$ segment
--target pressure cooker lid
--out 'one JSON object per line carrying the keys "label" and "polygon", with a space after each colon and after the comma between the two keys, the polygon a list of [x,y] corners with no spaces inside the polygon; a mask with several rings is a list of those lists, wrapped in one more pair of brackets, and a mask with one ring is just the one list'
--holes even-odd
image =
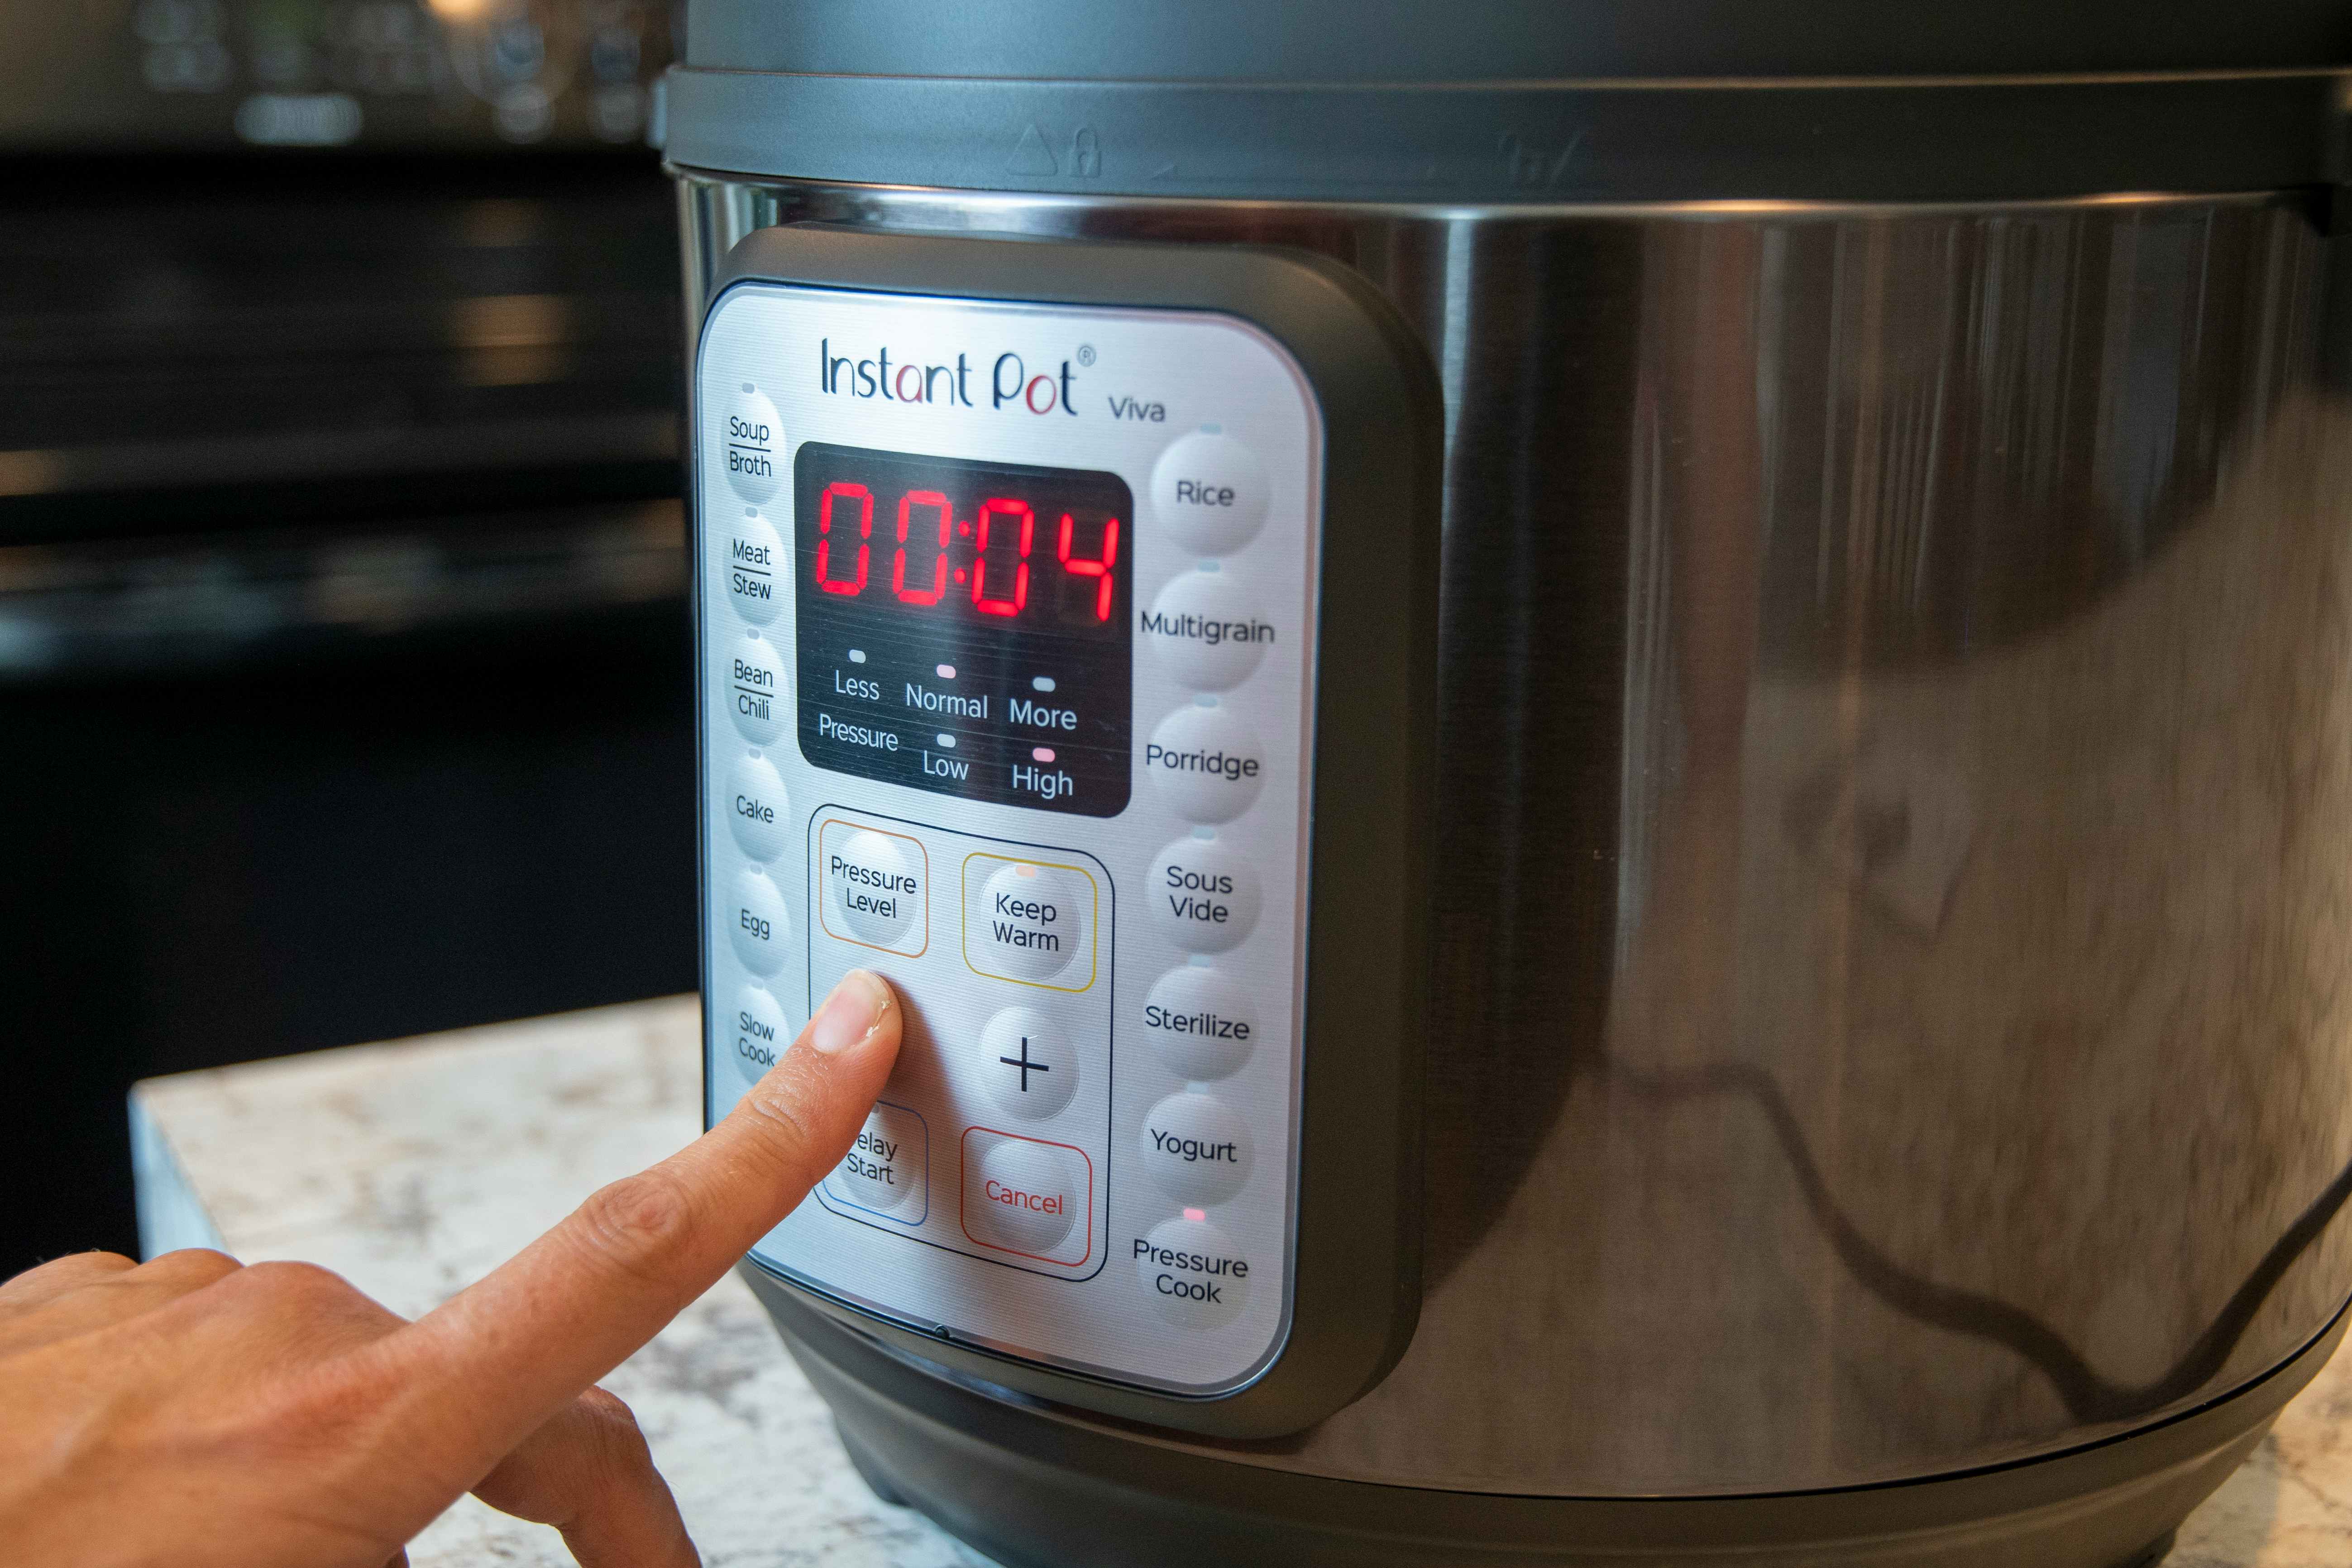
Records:
{"label": "pressure cooker lid", "polygon": [[1998,0],[1916,7],[1861,0],[693,0],[684,63],[668,79],[666,145],[677,164],[739,174],[1006,191],[1433,202],[1575,202],[1678,199],[2014,200],[2135,191],[2229,192],[2334,184],[2344,178],[2346,87],[2352,79],[2352,11],[2330,0],[2236,5]]}

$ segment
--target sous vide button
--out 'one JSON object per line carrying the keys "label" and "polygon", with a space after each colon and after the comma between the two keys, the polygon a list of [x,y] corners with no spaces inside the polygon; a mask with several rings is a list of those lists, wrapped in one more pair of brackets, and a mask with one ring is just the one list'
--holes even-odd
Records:
{"label": "sous vide button", "polygon": [[1155,859],[1148,875],[1146,896],[1155,923],[1184,950],[1201,953],[1223,952],[1235,946],[1252,931],[1263,902],[1261,875],[1227,839],[1187,837],[1170,843]]}

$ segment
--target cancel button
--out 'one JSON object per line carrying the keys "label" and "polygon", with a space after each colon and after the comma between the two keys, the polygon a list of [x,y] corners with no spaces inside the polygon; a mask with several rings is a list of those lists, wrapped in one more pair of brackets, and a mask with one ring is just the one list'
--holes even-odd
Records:
{"label": "cancel button", "polygon": [[1239,1314],[1248,1297],[1251,1267],[1223,1230],[1201,1218],[1192,1217],[1192,1213],[1165,1221],[1131,1243],[1133,1259],[1144,1291],[1161,1316],[1182,1327],[1204,1330],[1224,1326]]}

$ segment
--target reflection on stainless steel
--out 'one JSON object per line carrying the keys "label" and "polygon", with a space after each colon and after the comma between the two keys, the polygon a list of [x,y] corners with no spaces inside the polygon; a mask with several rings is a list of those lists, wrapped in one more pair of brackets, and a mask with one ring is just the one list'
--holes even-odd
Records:
{"label": "reflection on stainless steel", "polygon": [[2320,1330],[2352,1289],[2352,1239],[2339,1222],[2352,1140],[2352,427],[2316,381],[2323,243],[2294,200],[2126,200],[1973,210],[1775,208],[1459,210],[1003,196],[693,178],[683,186],[690,330],[714,263],[751,226],[807,219],[925,229],[1260,241],[1321,250],[1362,270],[1417,323],[1444,379],[1448,433],[1442,661],[1438,1016],[1428,1077],[1427,1300],[1405,1361],[1361,1403],[1292,1442],[1225,1450],[1250,1462],[1411,1485],[1555,1495],[1772,1491],[1869,1483],[2054,1452],[2215,1395],[2277,1364]]}

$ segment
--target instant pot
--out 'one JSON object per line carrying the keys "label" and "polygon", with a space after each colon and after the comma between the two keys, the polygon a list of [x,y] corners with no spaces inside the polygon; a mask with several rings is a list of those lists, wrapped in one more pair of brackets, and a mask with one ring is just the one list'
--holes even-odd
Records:
{"label": "instant pot", "polygon": [[868,1480],[1005,1563],[2019,1564],[2103,1568],[2151,1561],[2335,1347],[2352,1277],[2352,513],[2340,290],[2352,29],[2340,9],[1663,5],[707,2],[667,83],[667,152],[679,185],[689,313],[709,1115],[723,1115],[850,966],[888,975],[908,1010],[902,1061],[852,1152],[743,1265]]}

